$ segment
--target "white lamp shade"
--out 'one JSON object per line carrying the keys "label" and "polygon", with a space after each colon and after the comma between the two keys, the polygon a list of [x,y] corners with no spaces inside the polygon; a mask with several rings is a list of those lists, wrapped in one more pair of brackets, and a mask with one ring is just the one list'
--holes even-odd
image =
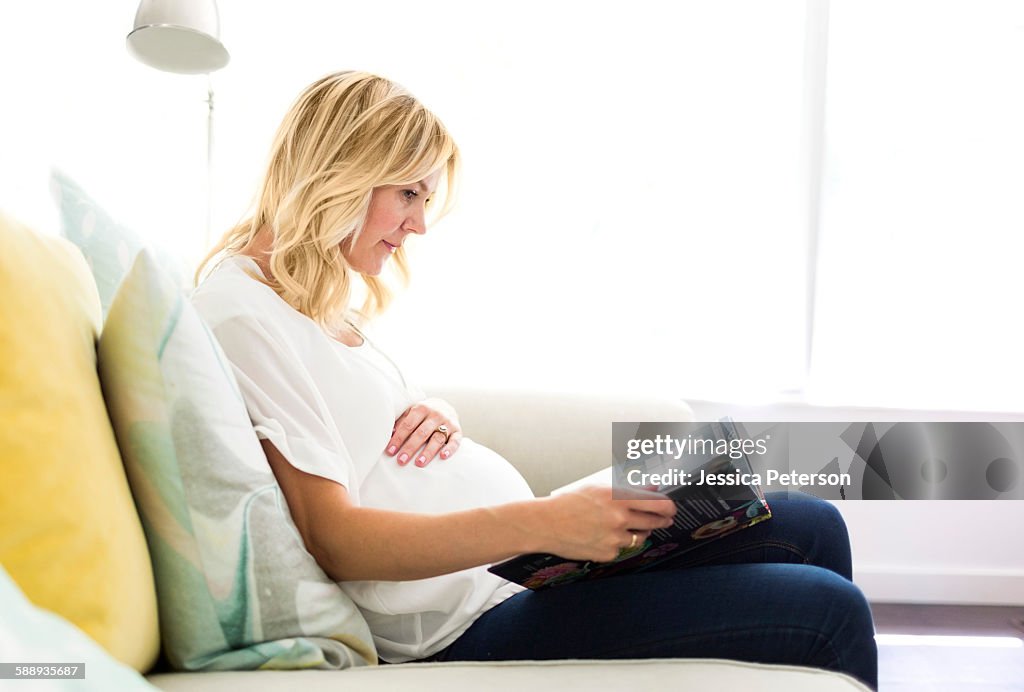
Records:
{"label": "white lamp shade", "polygon": [[219,39],[219,18],[215,0],[141,0],[136,14],[133,31],[127,36],[128,51],[143,63],[160,70],[183,74],[195,74],[212,72],[225,66],[229,60],[229,54]]}

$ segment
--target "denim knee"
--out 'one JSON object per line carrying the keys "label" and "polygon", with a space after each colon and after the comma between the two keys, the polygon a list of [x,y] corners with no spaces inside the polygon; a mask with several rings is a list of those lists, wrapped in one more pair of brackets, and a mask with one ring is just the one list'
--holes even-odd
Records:
{"label": "denim knee", "polygon": [[877,688],[877,648],[874,637],[874,626],[870,606],[862,591],[851,582],[832,574],[818,581],[818,596],[828,607],[824,633],[830,644],[817,653],[820,658],[813,664],[853,675],[873,688]]}
{"label": "denim knee", "polygon": [[773,520],[778,522],[775,534],[778,538],[788,540],[798,547],[805,557],[805,563],[828,569],[852,581],[852,558],[848,528],[840,512],[832,503],[799,491],[768,493],[766,498],[773,509]]}

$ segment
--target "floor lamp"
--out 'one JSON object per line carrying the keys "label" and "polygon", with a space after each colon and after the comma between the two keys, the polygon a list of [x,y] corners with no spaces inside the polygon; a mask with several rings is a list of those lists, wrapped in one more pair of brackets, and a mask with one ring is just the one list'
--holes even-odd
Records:
{"label": "floor lamp", "polygon": [[212,149],[214,94],[209,74],[226,66],[230,55],[219,39],[219,15],[215,0],[141,0],[135,18],[133,30],[127,35],[127,46],[130,53],[142,63],[162,71],[181,74],[207,74],[207,100],[206,201],[206,224],[204,242],[204,252],[210,246],[212,195]]}

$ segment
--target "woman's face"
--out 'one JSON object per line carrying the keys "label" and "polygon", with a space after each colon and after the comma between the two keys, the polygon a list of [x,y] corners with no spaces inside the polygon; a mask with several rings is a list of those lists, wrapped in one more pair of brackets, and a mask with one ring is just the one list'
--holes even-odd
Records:
{"label": "woman's face", "polygon": [[376,276],[382,271],[385,262],[402,244],[410,233],[424,234],[426,230],[425,217],[425,208],[436,189],[441,173],[440,168],[417,183],[399,186],[387,185],[374,188],[366,218],[361,231],[354,241],[343,243],[342,252],[351,267],[360,273]]}

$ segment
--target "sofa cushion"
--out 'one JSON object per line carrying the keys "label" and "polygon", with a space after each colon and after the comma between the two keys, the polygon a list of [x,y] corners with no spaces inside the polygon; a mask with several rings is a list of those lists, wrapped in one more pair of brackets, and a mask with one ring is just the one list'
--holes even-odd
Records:
{"label": "sofa cushion", "polygon": [[848,676],[819,669],[780,665],[747,663],[715,659],[652,659],[645,660],[583,661],[528,661],[485,663],[475,662],[435,664],[411,663],[337,672],[325,671],[189,674],[154,675],[149,680],[165,692],[230,692],[241,689],[256,692],[299,690],[306,692],[328,692],[343,689],[365,692],[412,690],[419,692],[520,692],[524,690],[576,690],[588,692],[634,690],[755,690],[759,692],[868,692],[868,687]]}
{"label": "sofa cushion", "polygon": [[[84,677],[67,681],[66,687],[77,692],[107,692],[112,689],[121,692],[152,692],[156,689],[134,670],[116,661],[78,628],[55,614],[32,605],[2,568],[0,568],[0,610],[3,614],[0,624],[0,649],[6,662],[39,662],[81,665],[76,673]],[[25,682],[25,689],[36,688],[54,689],[53,683]],[[9,676],[16,671],[4,671]]]}
{"label": "sofa cushion", "polygon": [[368,626],[352,602],[307,553],[266,460],[226,357],[188,300],[147,249],[141,251],[115,296],[98,348],[99,372],[154,562],[165,652],[172,666],[192,670],[323,667],[338,668],[377,662]]}
{"label": "sofa cushion", "polygon": [[99,299],[80,252],[62,239],[38,235],[22,225],[0,216],[0,247],[4,248],[0,271],[0,447],[0,561],[31,601],[70,620],[122,661],[140,670],[148,669],[158,652],[157,614],[153,578],[142,530],[134,507],[97,379],[95,341],[99,328]]}

